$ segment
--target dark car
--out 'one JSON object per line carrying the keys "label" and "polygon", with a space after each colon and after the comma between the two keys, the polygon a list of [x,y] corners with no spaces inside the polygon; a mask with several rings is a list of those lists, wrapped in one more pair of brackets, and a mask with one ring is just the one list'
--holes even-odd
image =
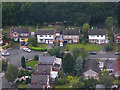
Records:
{"label": "dark car", "polygon": [[30,43],[27,42],[29,41],[25,42],[25,46],[26,46]]}
{"label": "dark car", "polygon": [[21,42],[21,46],[24,46],[25,42]]}
{"label": "dark car", "polygon": [[96,53],[98,52],[89,52],[89,54],[94,55],[98,54]]}
{"label": "dark car", "polygon": [[120,52],[115,52],[115,55],[120,55]]}
{"label": "dark car", "polygon": [[32,67],[26,67],[26,69],[30,70],[34,70],[33,69]]}

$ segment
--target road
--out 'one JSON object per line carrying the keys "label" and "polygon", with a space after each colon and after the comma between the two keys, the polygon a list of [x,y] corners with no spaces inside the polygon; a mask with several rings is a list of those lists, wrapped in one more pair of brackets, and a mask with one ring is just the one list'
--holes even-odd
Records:
{"label": "road", "polygon": [[9,56],[5,56],[5,57],[9,62],[9,64],[12,64],[19,67],[21,64],[21,58],[23,55],[26,59],[30,59],[34,57],[34,55],[43,55],[43,53],[38,51],[33,51],[29,53],[26,52],[20,49],[16,49],[10,48],[12,49],[8,49],[8,52],[11,54]]}

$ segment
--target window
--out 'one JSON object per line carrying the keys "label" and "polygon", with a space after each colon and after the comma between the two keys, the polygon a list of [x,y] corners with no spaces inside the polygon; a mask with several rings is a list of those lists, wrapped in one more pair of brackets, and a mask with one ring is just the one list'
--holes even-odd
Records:
{"label": "window", "polygon": [[71,36],[68,37],[71,38]]}
{"label": "window", "polygon": [[74,39],[73,42],[77,42],[77,39]]}
{"label": "window", "polygon": [[96,36],[99,37],[99,35]]}
{"label": "window", "polygon": [[48,36],[51,37],[51,35]]}
{"label": "window", "polygon": [[42,37],[42,35],[39,36]]}
{"label": "window", "polygon": [[23,34],[20,34],[20,36],[23,36]]}
{"label": "window", "polygon": [[46,36],[47,38],[47,35]]}
{"label": "window", "polygon": [[92,42],[95,42],[94,38],[93,40],[92,38]]}
{"label": "window", "polygon": [[23,35],[26,36],[27,36],[27,32],[26,34]]}
{"label": "window", "polygon": [[103,35],[100,36],[103,37]]}

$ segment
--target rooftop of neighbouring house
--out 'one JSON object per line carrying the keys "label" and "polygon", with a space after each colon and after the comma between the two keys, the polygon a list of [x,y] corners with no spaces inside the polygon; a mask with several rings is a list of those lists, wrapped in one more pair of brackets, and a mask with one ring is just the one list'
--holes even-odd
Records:
{"label": "rooftop of neighbouring house", "polygon": [[52,70],[52,66],[50,65],[36,65],[35,68],[35,72],[41,74],[50,74],[50,73]]}
{"label": "rooftop of neighbouring house", "polygon": [[69,29],[65,29],[64,31],[63,29],[63,35],[79,35],[80,34],[79,30],[70,29],[69,31]]}
{"label": "rooftop of neighbouring house", "polygon": [[88,32],[89,34],[90,35],[105,35],[106,33],[106,29],[92,29]]}
{"label": "rooftop of neighbouring house", "polygon": [[115,60],[109,60],[105,62],[105,68],[108,69],[114,69],[115,65],[113,64],[115,64]]}
{"label": "rooftop of neighbouring house", "polygon": [[115,73],[119,71],[120,71],[120,61],[116,61],[118,62],[115,62],[115,67],[113,72]]}
{"label": "rooftop of neighbouring house", "polygon": [[92,70],[98,73],[100,72],[99,66],[99,62],[95,61],[97,60],[92,59],[88,59],[85,63],[84,68],[84,72],[89,71],[87,70]]}
{"label": "rooftop of neighbouring house", "polygon": [[38,29],[37,28],[36,35],[54,35],[55,31],[54,29]]}
{"label": "rooftop of neighbouring house", "polygon": [[27,84],[27,89],[29,90],[33,88],[34,89],[40,88],[39,89],[45,88],[44,87],[44,85],[37,85],[39,84],[35,85],[29,84],[28,86]]}

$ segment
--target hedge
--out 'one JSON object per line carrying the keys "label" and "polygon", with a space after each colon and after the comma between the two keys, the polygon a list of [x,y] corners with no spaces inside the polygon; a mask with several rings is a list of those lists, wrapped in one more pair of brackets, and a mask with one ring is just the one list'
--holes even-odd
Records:
{"label": "hedge", "polygon": [[47,48],[43,48],[35,47],[28,46],[29,49],[37,51],[47,51]]}
{"label": "hedge", "polygon": [[3,49],[5,49],[11,46],[9,44],[3,47],[1,48]]}

